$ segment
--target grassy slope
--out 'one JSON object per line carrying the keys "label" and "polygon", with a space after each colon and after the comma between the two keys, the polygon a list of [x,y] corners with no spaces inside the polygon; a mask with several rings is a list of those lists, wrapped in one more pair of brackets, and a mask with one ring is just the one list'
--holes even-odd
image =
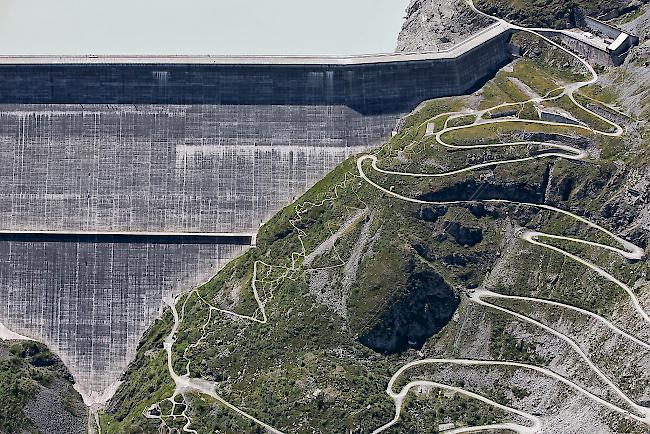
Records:
{"label": "grassy slope", "polygon": [[25,414],[24,409],[28,402],[35,398],[41,386],[48,387],[57,381],[66,381],[69,385],[69,391],[64,397],[64,408],[70,412],[74,412],[82,398],[72,388],[72,378],[60,361],[44,345],[34,342],[0,342],[0,398],[0,433],[37,432],[37,428],[31,419]]}
{"label": "grassy slope", "polygon": [[[229,264],[212,281],[187,298],[185,314],[175,349],[176,372],[183,372],[189,360],[191,374],[219,382],[218,392],[226,399],[277,428],[291,432],[366,432],[389,420],[394,410],[384,391],[389,376],[405,362],[422,356],[411,350],[390,356],[378,354],[358,343],[358,336],[381,323],[382,314],[408,292],[409,275],[431,269],[453,288],[459,289],[479,284],[505,246],[504,225],[513,223],[560,232],[586,230],[553,216],[514,209],[495,209],[486,213],[455,207],[429,222],[421,219],[423,208],[386,198],[357,178],[353,159],[346,161],[292,205],[280,212],[260,230],[257,247]],[[549,202],[598,217],[604,203],[625,183],[624,173],[647,164],[647,154],[640,148],[624,147],[620,141],[594,141],[592,145],[608,150],[605,158],[585,163],[545,161],[472,173],[505,194],[515,186],[533,193],[540,185],[544,171],[550,168],[553,175],[545,194]],[[144,410],[169,395],[173,387],[166,372],[162,341],[171,326],[169,313],[148,331],[123,384],[102,419],[105,432],[156,432],[159,423],[141,417]],[[516,247],[521,272],[497,288],[504,292],[545,296],[608,312],[622,300],[621,293],[588,277],[574,265],[558,262],[557,255],[528,247]],[[406,120],[402,131],[377,153],[383,167],[415,171],[430,171],[476,164],[477,159],[502,158],[498,153],[447,152],[431,146],[429,138],[413,146],[409,145],[423,134],[422,122],[438,113],[461,107],[469,102],[461,97],[434,101]],[[435,393],[427,399],[413,399],[401,423],[391,432],[415,432],[448,420],[472,425],[500,419],[504,416],[473,401],[450,399]],[[521,338],[512,333],[513,319],[485,311],[481,323],[465,324],[465,336],[490,331],[484,351],[499,359],[550,363],[531,336]],[[514,76],[538,91],[553,89],[564,77],[547,74],[548,58],[521,60],[512,73],[501,73],[483,89],[484,107],[500,102],[516,102],[522,99],[506,76]],[[187,396],[193,428],[201,432],[260,432],[259,428],[213,402],[193,395]],[[292,252],[300,250],[297,226],[308,254],[360,209],[367,209],[372,218],[353,223],[330,251],[318,258],[311,266],[328,268],[320,278],[300,268],[286,272]],[[270,320],[265,326],[214,314],[209,318],[206,302],[249,315],[256,311],[250,284],[253,263],[259,259],[273,267],[262,267],[271,279],[286,276],[272,285],[258,283]],[[380,184],[411,196],[445,194],[466,189],[467,175],[436,180],[414,180],[376,175],[372,177]],[[454,320],[422,348],[423,355],[462,354],[469,349],[456,342],[458,323]],[[344,286],[344,268],[357,244],[363,244],[362,257],[348,293],[347,310],[336,289]],[[453,222],[483,230],[483,241],[473,246],[459,245],[446,231]],[[504,404],[531,392],[514,385],[480,390]],[[480,127],[464,133],[489,140],[497,131]],[[462,300],[458,315],[469,315],[472,309]],[[643,262],[633,266],[633,272],[643,272],[647,266]],[[630,273],[630,264],[618,263],[619,270]],[[562,191],[567,179],[571,181],[568,194]],[[560,284],[546,285],[550,275]],[[365,225],[371,242],[361,236]],[[522,150],[502,150],[515,156]],[[608,256],[593,259],[612,262]],[[304,211],[296,221],[296,209]],[[583,288],[591,288],[585,298]],[[321,206],[302,205],[324,202]]]}

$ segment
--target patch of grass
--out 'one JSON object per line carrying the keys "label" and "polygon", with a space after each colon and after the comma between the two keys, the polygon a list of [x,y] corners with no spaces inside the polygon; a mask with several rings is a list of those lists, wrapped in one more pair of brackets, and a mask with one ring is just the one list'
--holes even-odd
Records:
{"label": "patch of grass", "polygon": [[584,81],[592,76],[585,66],[575,58],[566,52],[535,35],[525,32],[517,32],[512,37],[512,43],[522,48],[526,59],[521,66],[521,79],[534,88],[547,92],[557,88],[560,84]]}
{"label": "patch of grass", "polygon": [[170,311],[166,311],[165,315],[153,325],[145,335],[138,348],[136,359],[130,366],[125,380],[118,389],[112,401],[112,405],[104,412],[99,415],[103,433],[125,433],[156,432],[159,422],[155,420],[145,419],[142,415],[151,405],[171,395],[175,386],[168,373],[166,354],[162,347],[162,342],[171,328],[172,320]]}
{"label": "patch of grass", "polygon": [[509,74],[502,71],[497,74],[497,76],[491,80],[482,88],[481,93],[482,99],[479,106],[479,109],[485,109],[504,103],[513,103],[526,101],[530,98],[516,86],[512,81],[508,79]]}
{"label": "patch of grass", "polygon": [[441,98],[439,99],[431,100],[424,103],[421,106],[417,111],[404,118],[403,124],[403,128],[420,127],[422,123],[442,113],[456,111],[462,108],[463,104],[459,98]]}
{"label": "patch of grass", "polygon": [[514,361],[536,365],[544,366],[548,361],[536,353],[536,344],[514,337],[509,330],[510,319],[505,319],[501,313],[491,315],[495,318],[491,321],[490,340],[489,347],[491,355],[498,360]]}
{"label": "patch of grass", "polygon": [[582,94],[590,98],[609,104],[613,103],[618,97],[615,91],[610,87],[604,87],[599,84],[594,84],[589,86],[583,87],[580,89],[579,94]]}
{"label": "patch of grass", "polygon": [[519,113],[519,118],[522,119],[539,120],[539,115],[537,110],[535,106],[532,102],[529,102],[525,104],[524,105]]}
{"label": "patch of grass", "polygon": [[486,13],[510,20],[515,23],[529,27],[542,27],[563,29],[577,27],[575,10],[580,10],[587,15],[598,17],[623,10],[627,7],[629,2],[621,0],[501,0],[477,0],[476,4],[477,8]]}
{"label": "patch of grass", "polygon": [[[503,422],[511,420],[507,413],[476,400],[464,396],[460,394],[436,389],[423,393],[411,392],[405,403],[402,419],[391,432],[418,432],[437,433],[438,425],[453,422],[456,428],[486,425],[496,422]],[[415,427],[415,430],[406,430],[411,426]]]}
{"label": "patch of grass", "polygon": [[447,122],[448,127],[452,127],[469,125],[473,124],[476,120],[476,116],[474,115],[468,115],[466,116],[462,116],[451,119]]}
{"label": "patch of grass", "polygon": [[536,132],[554,134],[573,135],[588,137],[592,134],[587,130],[570,126],[560,126],[530,123],[520,122],[502,122],[498,123],[490,123],[477,125],[457,130],[450,131],[442,135],[441,139],[450,144],[472,144],[482,143],[484,144],[503,142],[504,136],[513,136],[523,133],[534,133]]}
{"label": "patch of grass", "polygon": [[620,26],[629,23],[642,16],[645,12],[645,6],[636,6],[638,7],[613,20],[616,26]]}
{"label": "patch of grass", "polygon": [[560,85],[555,81],[551,79],[549,74],[544,72],[539,62],[535,62],[528,59],[521,59],[514,64],[512,76],[518,79],[535,91],[539,96],[544,96],[550,92],[556,90]]}

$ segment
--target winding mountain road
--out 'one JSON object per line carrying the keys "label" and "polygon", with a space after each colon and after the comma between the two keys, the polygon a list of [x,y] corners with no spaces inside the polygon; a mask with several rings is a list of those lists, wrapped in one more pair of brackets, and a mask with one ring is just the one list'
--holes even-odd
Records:
{"label": "winding mountain road", "polygon": [[[444,127],[437,132],[428,125],[426,134],[434,136],[437,144],[446,148],[467,150],[519,146],[539,145],[551,148],[534,156],[484,163],[441,173],[410,173],[380,169],[376,155],[364,155],[357,159],[357,168],[361,177],[369,184],[385,194],[400,200],[418,204],[435,205],[463,205],[479,202],[497,204],[510,204],[535,208],[562,214],[587,225],[603,234],[621,247],[616,247],[582,239],[528,230],[520,231],[518,235],[523,240],[540,247],[554,251],[588,268],[625,291],[634,309],[646,325],[650,325],[650,317],[631,288],[603,269],[587,260],[553,245],[544,243],[543,239],[567,241],[610,251],[630,260],[641,260],[645,254],[641,248],[621,238],[596,223],[568,211],[547,205],[498,199],[450,201],[427,201],[402,195],[384,187],[372,180],[364,170],[365,163],[369,162],[372,171],[386,175],[420,178],[433,177],[444,177],[505,164],[510,164],[542,158],[562,158],[572,160],[585,159],[588,155],[582,150],[565,145],[532,141],[466,145],[454,145],[443,141],[443,134],[484,124],[515,123],[555,126],[566,128],[567,124],[546,121],[515,119],[499,119],[483,120],[481,115],[502,107],[555,100],[565,95],[578,107],[611,126],[614,131],[601,131],[579,125],[570,127],[609,137],[620,137],[623,133],[623,128],[580,104],[574,97],[574,92],[597,81],[598,77],[595,71],[585,60],[537,32],[544,29],[528,29],[508,23],[512,29],[527,32],[539,37],[570,55],[584,65],[591,75],[591,79],[565,86],[560,94],[553,97],[534,98],[522,103],[508,103],[478,111],[449,112],[438,115],[426,122],[430,122],[442,116],[447,116]],[[449,430],[444,433],[464,433],[500,429],[508,429],[521,434],[535,434],[542,431],[542,420],[538,417],[512,407],[505,406],[480,395],[461,388],[431,381],[411,381],[398,392],[393,391],[395,384],[408,369],[429,364],[441,364],[469,366],[498,366],[532,370],[561,382],[594,402],[637,422],[650,426],[650,409],[636,403],[611,380],[570,337],[532,318],[489,302],[484,299],[510,299],[544,304],[557,308],[571,310],[598,320],[614,333],[637,344],[645,350],[650,349],[650,344],[622,330],[603,317],[587,310],[553,301],[528,297],[507,296],[483,289],[471,292],[470,300],[475,303],[504,313],[540,328],[567,343],[583,360],[602,382],[630,407],[633,411],[621,407],[592,393],[573,382],[546,368],[524,363],[490,360],[448,359],[423,359],[406,364],[392,376],[386,391],[395,403],[395,417],[390,421],[372,432],[378,434],[397,424],[403,410],[405,398],[411,389],[418,386],[424,386],[450,390],[527,419],[530,425],[511,423],[466,427]],[[469,115],[475,115],[475,122],[469,125],[449,127],[449,120]],[[470,7],[476,12],[502,23],[507,22],[480,12],[469,0]]]}
{"label": "winding mountain road", "polygon": [[[498,199],[432,202],[409,197],[392,191],[373,181],[366,171],[368,164],[373,172],[391,176],[404,176],[416,178],[440,178],[506,164],[513,164],[543,158],[561,158],[571,160],[584,160],[589,156],[585,151],[571,146],[549,142],[529,141],[468,145],[456,145],[445,142],[443,136],[447,133],[484,124],[534,124],[567,128],[567,124],[536,120],[510,119],[481,119],[484,113],[510,106],[521,106],[527,102],[539,103],[556,100],[566,95],[578,107],[611,126],[614,131],[600,131],[576,124],[570,128],[609,137],[617,137],[623,134],[623,128],[581,105],[574,97],[574,92],[597,81],[598,77],[593,68],[584,60],[535,31],[491,17],[503,26],[533,34],[564,51],[582,63],[591,75],[591,80],[565,85],[557,95],[533,98],[526,102],[501,104],[482,110],[444,113],[426,121],[428,135],[434,137],[437,144],[446,148],[467,150],[537,145],[544,148],[536,155],[483,163],[441,173],[409,173],[381,169],[376,155],[364,155],[356,160],[360,178],[381,192],[396,199],[418,204],[457,205],[479,202],[506,205],[525,206],[565,215],[592,228],[609,238],[617,247],[577,238],[526,230],[520,231],[517,235],[524,241],[556,252],[586,267],[619,287],[626,292],[636,312],[646,324],[650,324],[650,317],[631,288],[595,264],[544,241],[548,240],[565,241],[607,250],[631,260],[638,260],[644,257],[644,250],[623,239],[595,223],[574,213],[544,204],[524,203]],[[399,422],[407,395],[415,387],[439,388],[463,395],[527,420],[528,426],[513,422],[452,429],[445,433],[457,434],[502,429],[511,430],[521,434],[537,434],[543,429],[543,419],[511,406],[507,406],[463,388],[432,381],[421,380],[409,382],[398,392],[394,391],[395,384],[411,369],[427,365],[483,366],[530,370],[551,378],[598,404],[627,418],[650,426],[650,409],[640,406],[630,398],[591,360],[586,352],[568,336],[530,317],[489,302],[495,299],[515,300],[541,304],[582,314],[600,322],[614,333],[646,350],[650,349],[650,344],[619,328],[603,317],[587,310],[554,301],[528,297],[507,296],[483,289],[472,292],[469,300],[487,308],[497,310],[540,328],[567,343],[584,361],[606,387],[612,390],[629,408],[624,408],[592,393],[583,387],[547,368],[523,363],[493,360],[449,359],[424,359],[411,362],[401,367],[390,379],[386,391],[395,403],[395,414],[392,420],[374,430],[373,434],[385,431]],[[334,196],[319,203],[306,203],[296,207],[296,218],[290,222],[302,245],[302,251],[291,253],[291,265],[287,267],[275,266],[259,261],[254,263],[251,287],[258,308],[252,316],[213,306],[195,291],[200,301],[209,307],[209,316],[203,330],[203,336],[214,311],[235,319],[265,324],[269,321],[264,307],[272,297],[272,288],[282,279],[291,278],[301,267],[300,260],[307,257],[302,239],[305,234],[296,224],[309,209],[337,197],[337,189],[347,183],[347,179],[336,187]],[[177,308],[180,298],[166,301],[173,313],[174,325],[164,344],[167,355],[167,367],[175,386],[174,395],[167,399],[173,404],[171,413],[164,416],[145,414],[147,418],[161,419],[161,426],[165,424],[165,419],[184,419],[183,432],[195,433],[185,409],[176,415],[176,397],[192,392],[209,396],[242,417],[255,423],[272,433],[277,434],[282,432],[225,400],[216,391],[217,383],[190,376],[189,359],[185,375],[175,373],[172,358],[176,337],[183,318],[187,297],[179,315]],[[475,114],[475,121],[472,125],[449,126],[449,120]],[[428,124],[443,116],[447,116],[444,127],[438,132]],[[280,269],[280,275],[269,282],[271,270]],[[470,7],[480,14],[489,16],[477,10],[470,1]]]}

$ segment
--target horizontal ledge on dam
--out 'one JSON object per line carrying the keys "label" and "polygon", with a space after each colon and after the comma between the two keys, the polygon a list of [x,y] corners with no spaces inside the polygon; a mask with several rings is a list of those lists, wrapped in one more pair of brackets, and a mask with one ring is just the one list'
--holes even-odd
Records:
{"label": "horizontal ledge on dam", "polygon": [[256,234],[246,233],[172,232],[131,232],[67,231],[24,231],[0,230],[0,241],[31,242],[51,242],[100,243],[115,244],[119,243],[140,244],[222,244],[254,246],[256,242]]}

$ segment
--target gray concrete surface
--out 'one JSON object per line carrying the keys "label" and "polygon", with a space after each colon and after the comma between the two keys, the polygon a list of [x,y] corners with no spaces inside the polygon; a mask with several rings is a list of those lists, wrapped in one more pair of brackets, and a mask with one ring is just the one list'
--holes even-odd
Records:
{"label": "gray concrete surface", "polygon": [[93,64],[155,64],[236,65],[354,65],[380,63],[391,63],[413,61],[451,59],[456,59],[509,31],[508,25],[503,22],[492,23],[486,22],[485,26],[474,26],[471,32],[467,32],[453,44],[440,49],[423,49],[419,47],[410,52],[388,53],[352,55],[343,56],[321,55],[296,55],[292,56],[274,55],[96,55],[79,56],[69,55],[52,56],[48,55],[0,56],[0,64],[78,64],[82,65]]}
{"label": "gray concrete surface", "polygon": [[49,242],[2,241],[0,247],[0,316],[7,327],[14,331],[42,341],[60,356],[79,384],[88,392],[100,392],[118,380],[133,356],[141,335],[160,313],[162,297],[166,294],[193,287],[207,280],[225,263],[246,249],[246,245],[218,244],[163,244],[139,243]]}
{"label": "gray concrete surface", "polygon": [[278,106],[265,107],[257,106],[57,106],[0,106],[0,179],[0,230],[51,230],[190,232],[256,232],[260,224],[280,207],[302,193],[325,173],[345,158],[387,138],[396,123],[393,116],[362,116],[345,107],[321,106],[300,107]]}

